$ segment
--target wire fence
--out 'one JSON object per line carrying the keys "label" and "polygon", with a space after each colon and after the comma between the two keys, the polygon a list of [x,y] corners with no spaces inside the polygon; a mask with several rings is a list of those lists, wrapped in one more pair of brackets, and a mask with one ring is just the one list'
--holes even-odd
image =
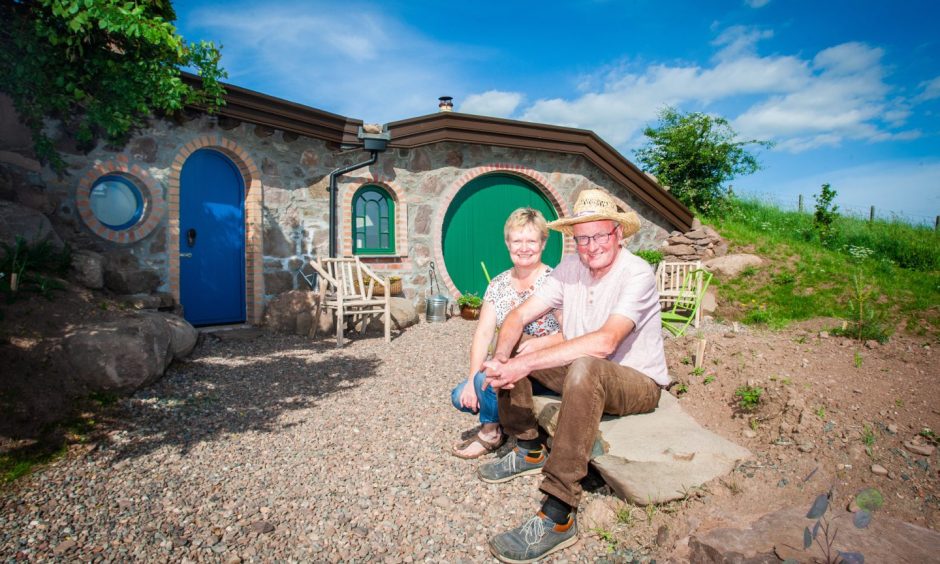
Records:
{"label": "wire fence", "polygon": [[[879,220],[901,222],[917,226],[933,226],[935,230],[940,230],[940,215],[921,215],[881,209],[873,205],[869,206],[857,206],[838,204],[838,214],[846,216],[870,221]],[[813,213],[816,205],[812,195],[808,196],[801,195],[782,197],[778,194],[754,192],[747,191],[736,194],[746,199],[755,199],[763,203],[772,205],[782,210]]]}

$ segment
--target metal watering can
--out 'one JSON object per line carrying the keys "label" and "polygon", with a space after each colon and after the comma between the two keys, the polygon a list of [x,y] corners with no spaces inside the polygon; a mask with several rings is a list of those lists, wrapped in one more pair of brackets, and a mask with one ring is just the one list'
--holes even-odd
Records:
{"label": "metal watering can", "polygon": [[427,322],[445,322],[449,298],[441,293],[436,273],[436,269],[433,261],[431,260],[429,270],[429,292],[433,292],[436,286],[437,291],[437,295],[431,295],[426,298],[426,318]]}

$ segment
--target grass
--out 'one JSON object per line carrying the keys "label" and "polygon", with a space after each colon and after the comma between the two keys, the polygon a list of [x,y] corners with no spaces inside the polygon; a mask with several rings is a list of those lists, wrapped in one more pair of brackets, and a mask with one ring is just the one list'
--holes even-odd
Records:
{"label": "grass", "polygon": [[94,393],[81,402],[81,409],[76,409],[74,414],[59,422],[43,429],[37,438],[24,445],[0,453],[0,486],[14,481],[21,477],[30,473],[38,467],[56,460],[67,453],[70,445],[88,443],[98,431],[101,423],[101,417],[106,415],[107,410],[118,401],[118,396],[107,393]]}
{"label": "grass", "polygon": [[865,446],[866,453],[871,457],[873,456],[873,447],[875,443],[876,439],[875,433],[873,428],[870,424],[865,424],[863,428],[862,441]]}
{"label": "grass", "polygon": [[881,316],[885,327],[892,327],[896,321],[903,321],[908,329],[923,334],[940,332],[940,238],[932,228],[912,226],[898,221],[876,221],[870,225],[867,220],[839,217],[833,225],[833,234],[827,245],[823,245],[813,231],[811,214],[783,211],[772,205],[752,200],[735,200],[722,214],[703,219],[714,225],[731,244],[735,252],[751,252],[773,259],[773,265],[746,271],[733,280],[717,283],[722,302],[734,304],[728,313],[730,319],[779,328],[793,321],[821,317],[853,319],[853,300],[857,301],[858,287],[853,287],[853,279],[870,292],[870,300],[864,305]]}

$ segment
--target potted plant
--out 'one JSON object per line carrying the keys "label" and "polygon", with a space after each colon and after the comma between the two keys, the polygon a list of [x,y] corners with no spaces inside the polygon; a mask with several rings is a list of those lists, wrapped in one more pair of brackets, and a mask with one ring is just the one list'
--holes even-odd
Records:
{"label": "potted plant", "polygon": [[460,308],[462,318],[469,320],[475,320],[479,318],[480,311],[483,301],[475,292],[461,295],[457,300],[457,303]]}

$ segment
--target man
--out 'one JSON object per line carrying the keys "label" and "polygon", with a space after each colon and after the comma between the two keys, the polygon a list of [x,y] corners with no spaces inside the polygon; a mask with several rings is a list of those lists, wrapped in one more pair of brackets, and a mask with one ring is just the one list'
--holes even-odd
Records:
{"label": "man", "polygon": [[[601,190],[584,190],[579,196],[572,216],[549,223],[549,227],[574,237],[578,256],[565,258],[536,293],[507,316],[501,329],[493,358],[486,363],[486,384],[498,390],[499,417],[505,432],[517,438],[517,447],[497,461],[479,467],[481,480],[498,484],[522,475],[542,473],[541,491],[547,495],[540,511],[523,525],[489,539],[492,553],[503,562],[530,562],[577,542],[576,510],[582,493],[580,482],[585,475],[602,414],[624,415],[654,411],[661,392],[669,383],[662,342],[660,310],[654,274],[648,264],[620,246],[620,242],[640,229],[636,213],[619,213],[611,197]],[[533,410],[531,378],[563,396],[551,452],[541,443]],[[510,356],[525,324],[554,308],[564,310],[563,339],[522,343],[516,356]]]}

